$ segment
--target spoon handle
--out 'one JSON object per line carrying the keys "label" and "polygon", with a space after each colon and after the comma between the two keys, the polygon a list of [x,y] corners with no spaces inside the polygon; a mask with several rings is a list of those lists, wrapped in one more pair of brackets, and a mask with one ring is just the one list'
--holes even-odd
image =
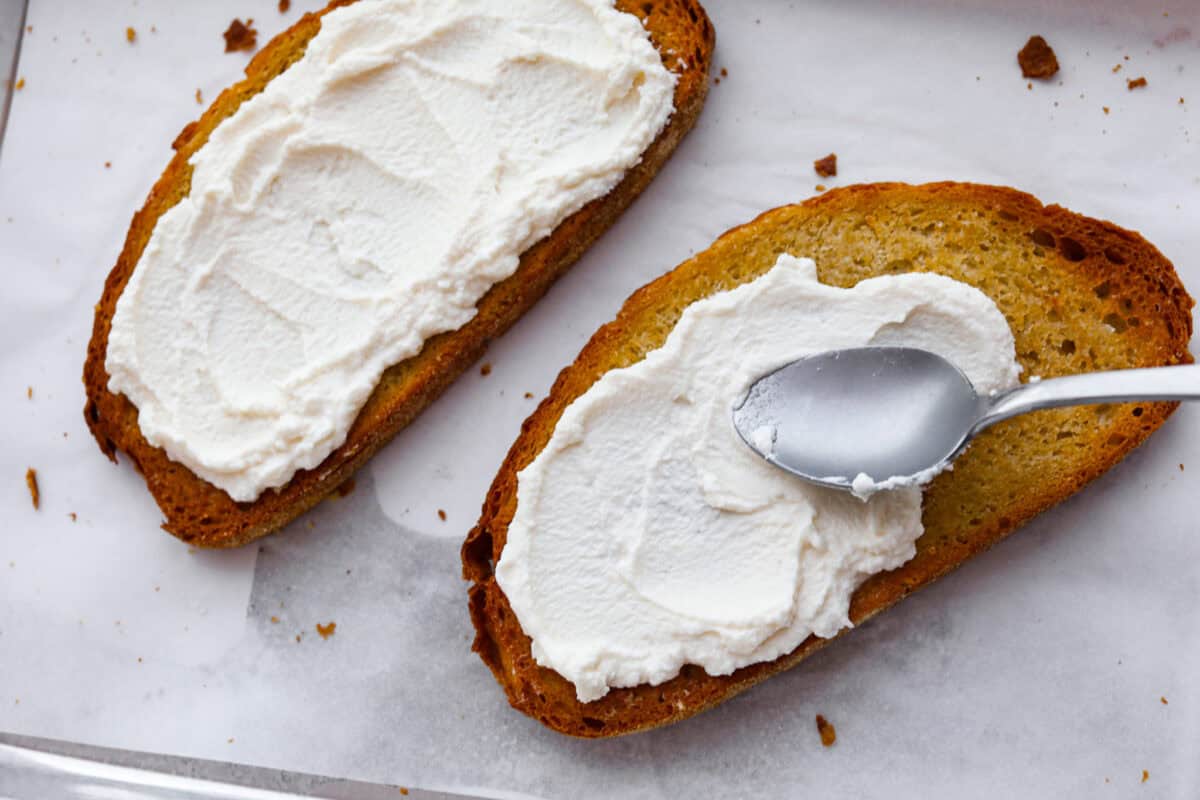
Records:
{"label": "spoon handle", "polygon": [[1102,404],[1111,402],[1200,400],[1200,365],[1134,369],[1088,373],[1044,380],[1025,384],[989,399],[989,404],[973,429],[974,433],[1010,417],[1036,410],[1075,405]]}

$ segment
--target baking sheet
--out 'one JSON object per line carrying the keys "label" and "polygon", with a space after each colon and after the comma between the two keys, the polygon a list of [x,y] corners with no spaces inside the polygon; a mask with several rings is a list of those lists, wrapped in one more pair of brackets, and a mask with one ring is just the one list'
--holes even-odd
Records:
{"label": "baking sheet", "polygon": [[[879,180],[967,179],[1015,185],[1050,201],[1142,231],[1174,262],[1193,293],[1200,291],[1200,130],[1200,6],[1187,2],[795,2],[708,0],[718,37],[716,70],[727,69],[695,130],[646,194],[535,310],[489,350],[490,375],[473,370],[361,473],[355,493],[322,507],[261,546],[230,553],[194,552],[157,529],[160,516],[130,464],[104,461],[83,427],[81,369],[93,307],[132,214],[169,158],[168,144],[182,125],[243,69],[247,56],[223,53],[220,34],[233,16],[253,16],[263,40],[318,3],[297,1],[285,16],[268,0],[138,4],[130,0],[32,0],[8,135],[0,152],[0,431],[0,529],[0,730],[402,784],[507,796],[579,797],[837,793],[862,797],[995,795],[1196,797],[1200,792],[1200,519],[1200,410],[1183,408],[1149,443],[1088,489],[994,549],[788,673],[705,715],[668,729],[613,741],[571,741],[510,710],[489,673],[472,653],[456,550],[508,445],[555,375],[632,290],[764,209],[814,195],[816,186]],[[1013,55],[1032,32],[1047,36],[1064,67],[1056,79],[1027,88]],[[837,725],[838,743],[822,749],[812,722],[818,712]],[[30,465],[39,471],[43,507],[33,511],[22,477]],[[840,176],[819,180],[810,162],[834,150]],[[1149,86],[1129,92],[1125,80],[1143,74]],[[337,632],[323,640],[314,625],[332,621]]]}

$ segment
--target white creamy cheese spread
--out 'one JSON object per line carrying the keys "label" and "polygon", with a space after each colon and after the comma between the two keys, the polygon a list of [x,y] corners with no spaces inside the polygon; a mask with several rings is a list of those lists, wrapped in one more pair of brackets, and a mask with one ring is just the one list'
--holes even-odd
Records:
{"label": "white creamy cheese spread", "polygon": [[515,271],[521,254],[584,204],[609,192],[653,141],[673,112],[673,79],[637,18],[614,9],[612,0],[462,0],[364,0],[328,13],[302,57],[220,125],[193,158],[190,194],[162,215],[116,307],[106,353],[111,391],[124,393],[139,409],[139,425],[146,440],[241,502],[287,482],[298,469],[314,467],[341,443],[385,368],[418,353],[426,339],[469,322],[486,290]]}
{"label": "white creamy cheese spread", "polygon": [[920,487],[878,492],[865,502],[844,491],[813,486],[767,463],[738,438],[730,412],[756,378],[806,354],[867,345],[913,346],[934,351],[959,366],[980,392],[1006,389],[1019,381],[1013,337],[1004,317],[991,300],[974,288],[937,274],[910,274],[869,279],[848,290],[820,284],[813,261],[781,254],[774,268],[752,282],[688,306],[663,346],[632,366],[608,372],[565,410],[548,444],[518,476],[518,504],[495,575],[532,644],[534,659],[574,682],[580,701],[596,700],[615,687],[662,683],[676,675],[684,664],[697,664],[714,676],[786,654],[812,634],[829,638],[848,625],[850,595],[870,575],[899,566],[915,554],[914,542],[922,532]]}

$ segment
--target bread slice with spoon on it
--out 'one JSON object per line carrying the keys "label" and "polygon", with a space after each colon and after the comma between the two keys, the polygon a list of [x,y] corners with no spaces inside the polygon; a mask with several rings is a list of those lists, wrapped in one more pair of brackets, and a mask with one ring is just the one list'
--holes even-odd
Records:
{"label": "bread slice with spoon on it", "polygon": [[87,396],[85,420],[103,452],[115,461],[118,450],[125,453],[145,478],[148,487],[165,516],[164,529],[191,544],[204,547],[233,547],[276,531],[333,492],[483,354],[490,340],[500,335],[531,307],[616,219],[651,181],[697,118],[705,99],[715,31],[697,0],[616,1],[615,7],[640,19],[664,65],[675,76],[674,111],[666,125],[614,189],[567,217],[546,237],[524,252],[515,273],[491,287],[477,305],[475,316],[461,328],[429,338],[419,353],[387,369],[353,422],[345,441],[315,468],[298,472],[279,490],[268,489],[251,502],[238,502],[147,441],[138,426],[138,410],[124,395],[110,392],[106,356],[114,312],[159,218],[189,193],[192,171],[190,160],[205,144],[216,128],[302,56],[307,46],[320,30],[322,17],[349,0],[335,0],[321,12],[305,16],[266,45],[247,66],[246,78],[223,92],[201,118],[185,127],[174,142],[176,153],[131,224],[125,244],[98,303],[83,376]]}
{"label": "bread slice with spoon on it", "polygon": [[[673,723],[711,707],[797,663],[830,640],[811,636],[787,655],[716,677],[691,664],[664,684],[612,689],[598,701],[580,703],[574,684],[534,660],[529,639],[494,576],[517,505],[517,475],[546,446],[563,411],[608,371],[632,365],[662,345],[689,304],[750,281],[768,271],[782,252],[815,259],[821,282],[846,288],[874,276],[932,271],[974,286],[991,298],[1010,324],[1025,379],[1093,371],[1191,363],[1192,302],[1169,261],[1139,234],[1050,205],[1014,189],[961,183],[911,185],[891,183],[845,187],[800,204],[775,209],[721,236],[711,247],[631,295],[614,321],[600,328],[523,426],[486,497],[479,522],[463,544],[462,557],[477,651],[516,708],[560,732],[581,737],[610,737]],[[922,534],[914,558],[896,569],[871,576],[851,597],[850,621],[861,623],[999,541],[1024,522],[1066,498],[1118,462],[1163,423],[1176,404],[1145,402],[1048,410],[1015,418],[983,432],[950,471],[940,475],[923,491]]]}

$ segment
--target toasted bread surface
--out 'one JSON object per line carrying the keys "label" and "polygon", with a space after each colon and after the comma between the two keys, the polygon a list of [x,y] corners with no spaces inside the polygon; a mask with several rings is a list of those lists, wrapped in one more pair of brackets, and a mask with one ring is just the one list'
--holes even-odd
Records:
{"label": "toasted bread surface", "polygon": [[[477,651],[503,687],[512,706],[558,731],[580,737],[614,736],[668,724],[700,712],[795,664],[830,640],[811,637],[786,656],[715,677],[692,665],[662,685],[614,689],[596,702],[579,703],[572,683],[532,659],[530,643],[493,576],[517,502],[517,475],[546,445],[563,410],[607,371],[635,363],[662,344],[689,303],[749,281],[771,268],[781,252],[815,259],[821,281],[846,288],[875,275],[934,271],[975,286],[992,298],[1011,325],[1024,379],[1093,371],[1190,363],[1191,301],[1166,257],[1138,234],[1040,201],[1014,189],[947,182],[917,186],[891,183],[846,187],[799,204],[775,209],[721,236],[711,247],[631,295],[613,322],[601,327],[525,423],[491,487],[478,522],[461,549]],[[1032,516],[1056,504],[1107,470],[1160,426],[1177,404],[1134,403],[1060,409],[1019,416],[984,432],[950,470],[937,477],[924,492],[922,535],[914,558],[896,570],[875,575],[854,592],[849,617],[857,625],[997,542]]]}
{"label": "toasted bread surface", "polygon": [[616,0],[616,7],[640,18],[667,69],[677,76],[673,115],[637,165],[628,171],[617,187],[567,218],[548,236],[523,253],[516,273],[492,287],[477,305],[477,316],[459,329],[428,339],[420,353],[388,369],[359,413],[345,441],[316,468],[299,472],[279,490],[268,490],[252,503],[238,503],[145,440],[138,426],[138,409],[123,395],[111,393],[105,362],[108,337],[116,305],[160,216],[190,192],[191,158],[223,120],[301,57],[311,39],[319,32],[323,15],[354,0],[334,0],[322,12],[306,15],[263,48],[248,65],[245,79],[224,91],[198,120],[186,126],[173,143],[176,154],[133,219],[121,253],[106,282],[95,316],[83,377],[86,393],[85,419],[101,450],[115,461],[117,450],[125,452],[141,473],[165,517],[163,528],[181,539],[201,547],[234,547],[274,532],[328,496],[483,354],[490,340],[500,335],[540,298],[648,184],[698,117],[706,95],[715,34],[698,0],[656,0],[652,3]]}

